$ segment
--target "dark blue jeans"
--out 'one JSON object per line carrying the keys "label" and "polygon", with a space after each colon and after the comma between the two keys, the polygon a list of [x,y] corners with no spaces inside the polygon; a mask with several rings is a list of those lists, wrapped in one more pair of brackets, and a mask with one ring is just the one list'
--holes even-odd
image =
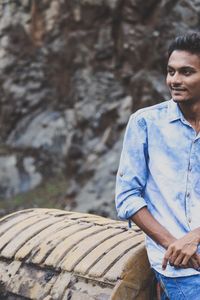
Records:
{"label": "dark blue jeans", "polygon": [[157,279],[160,283],[161,286],[163,290],[163,293],[161,297],[162,300],[170,299],[171,300],[200,300],[200,274],[191,276],[181,277],[171,278],[173,277],[167,277],[159,273],[154,270]]}

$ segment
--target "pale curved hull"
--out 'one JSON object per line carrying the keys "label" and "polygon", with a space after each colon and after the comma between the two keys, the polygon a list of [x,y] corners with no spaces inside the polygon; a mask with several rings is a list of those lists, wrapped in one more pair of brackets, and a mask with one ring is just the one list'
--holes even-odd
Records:
{"label": "pale curved hull", "polygon": [[150,299],[152,277],[144,245],[144,236],[135,225],[132,229],[127,229],[127,223],[100,217],[101,216],[51,209],[29,209],[14,213],[5,217],[0,220],[0,295],[15,295],[24,299],[49,300],[115,300]]}

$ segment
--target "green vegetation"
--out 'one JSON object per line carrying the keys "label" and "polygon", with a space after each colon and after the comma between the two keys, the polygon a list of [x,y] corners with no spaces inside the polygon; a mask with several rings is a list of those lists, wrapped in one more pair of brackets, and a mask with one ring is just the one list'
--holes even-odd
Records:
{"label": "green vegetation", "polygon": [[65,199],[65,195],[67,187],[66,183],[67,181],[63,174],[53,178],[43,183],[39,186],[32,190],[22,194],[19,194],[8,199],[0,199],[0,204],[1,216],[5,210],[5,214],[18,210],[35,207],[46,208],[55,208],[64,209],[67,203],[67,199]]}

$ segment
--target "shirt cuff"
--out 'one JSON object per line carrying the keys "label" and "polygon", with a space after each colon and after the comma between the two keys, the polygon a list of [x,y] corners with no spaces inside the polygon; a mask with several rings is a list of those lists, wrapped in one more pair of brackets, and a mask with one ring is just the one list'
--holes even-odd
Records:
{"label": "shirt cuff", "polygon": [[133,197],[134,196],[127,198],[121,205],[117,207],[118,215],[119,218],[123,220],[126,220],[130,218],[136,213],[143,207],[147,206],[146,201],[141,197],[135,196]]}

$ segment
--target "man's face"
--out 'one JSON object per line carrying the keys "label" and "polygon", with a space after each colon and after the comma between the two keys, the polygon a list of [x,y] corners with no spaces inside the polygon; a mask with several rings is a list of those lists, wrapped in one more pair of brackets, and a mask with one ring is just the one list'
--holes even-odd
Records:
{"label": "man's face", "polygon": [[186,51],[178,50],[174,50],[168,60],[167,72],[167,76],[166,81],[171,93],[172,97],[175,102],[182,103],[188,102],[192,103],[199,102],[200,104],[200,56],[191,53]]}

